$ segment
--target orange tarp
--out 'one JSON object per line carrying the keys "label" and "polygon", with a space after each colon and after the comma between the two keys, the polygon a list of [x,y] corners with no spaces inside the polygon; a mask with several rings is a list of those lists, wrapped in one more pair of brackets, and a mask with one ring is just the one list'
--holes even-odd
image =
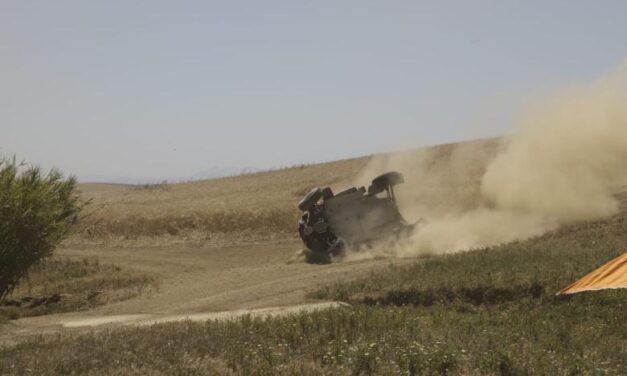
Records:
{"label": "orange tarp", "polygon": [[559,292],[558,294],[571,294],[586,291],[608,289],[627,288],[627,253],[624,254],[614,259],[597,269],[593,271]]}

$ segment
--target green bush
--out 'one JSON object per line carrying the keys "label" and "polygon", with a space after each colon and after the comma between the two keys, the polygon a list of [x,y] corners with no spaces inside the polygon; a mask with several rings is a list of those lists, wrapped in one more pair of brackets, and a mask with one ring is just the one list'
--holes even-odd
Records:
{"label": "green bush", "polygon": [[50,255],[76,221],[82,205],[75,192],[76,179],[72,177],[64,179],[62,174],[55,169],[44,175],[39,167],[0,160],[0,300],[10,293],[31,267]]}

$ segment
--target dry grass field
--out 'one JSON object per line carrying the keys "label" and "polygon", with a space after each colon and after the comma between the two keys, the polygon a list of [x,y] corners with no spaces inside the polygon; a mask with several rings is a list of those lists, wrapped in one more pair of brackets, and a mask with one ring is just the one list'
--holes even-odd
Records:
{"label": "dry grass field", "polygon": [[[582,294],[556,299],[555,292],[576,278],[620,253],[619,248],[627,243],[626,232],[627,195],[622,195],[622,212],[610,219],[577,224],[530,240],[441,257],[432,257],[404,266],[393,266],[359,278],[354,274],[346,274],[335,283],[309,294],[318,298],[348,299],[353,306],[272,318],[242,316],[231,320],[167,323],[146,327],[113,328],[32,339],[0,350],[0,373],[12,375],[39,373],[62,375],[74,373],[96,375],[120,374],[255,375],[594,375],[624,375],[627,368],[627,315],[625,309],[626,290]],[[301,281],[295,274],[288,279],[292,284]],[[361,265],[349,264],[342,272]]]}
{"label": "dry grass field", "polygon": [[[296,222],[300,215],[296,206],[301,197],[314,186],[330,186],[337,191],[358,183],[365,184],[374,177],[365,169],[377,156],[373,156],[195,182],[131,186],[119,184],[79,184],[82,199],[89,202],[82,220],[43,270],[34,272],[10,297],[12,301],[56,295],[62,296],[62,300],[34,309],[5,307],[3,316],[12,318],[64,312],[92,308],[91,315],[130,314],[145,310],[169,314],[254,308],[302,303],[311,300],[305,296],[313,287],[344,278],[355,277],[393,261],[376,260],[332,265],[322,270],[318,267],[304,264],[297,255],[302,246],[296,232]],[[459,192],[475,193],[485,160],[477,158],[466,164],[466,174],[445,174],[453,154],[458,145],[448,144],[425,149],[419,152],[427,156],[424,166],[431,174],[444,177],[449,183],[437,190],[430,189],[434,182],[421,182],[406,189],[428,188],[429,192],[472,200],[471,196]],[[155,285],[159,279],[159,292],[130,300],[120,298],[122,284],[138,290]],[[492,151],[497,143],[489,141],[470,143]],[[98,298],[86,299],[92,291],[98,291]],[[33,321],[35,328],[48,320]],[[412,156],[417,151],[406,151],[405,155]],[[42,285],[47,287],[47,291],[39,291]],[[86,264],[84,259],[97,260]],[[102,287],[93,287],[97,281]],[[402,264],[406,260],[393,260]]]}
{"label": "dry grass field", "polygon": [[79,187],[84,198],[91,201],[84,219],[75,236],[85,239],[137,239],[143,237],[172,237],[207,240],[213,237],[221,238],[228,236],[229,241],[239,239],[275,238],[287,235],[294,236],[295,222],[299,215],[296,204],[311,187],[327,185],[338,187],[349,186],[370,158],[359,158],[323,164],[307,165],[266,172],[253,173],[233,177],[185,183],[131,186],[99,184],[84,184]]}
{"label": "dry grass field", "polygon": [[[79,187],[83,198],[90,201],[85,217],[77,228],[72,240],[124,243],[130,241],[144,240],[156,244],[170,240],[222,241],[226,242],[275,239],[296,236],[296,222],[300,214],[297,208],[298,201],[313,187],[330,186],[336,191],[358,184],[367,184],[375,172],[366,169],[373,159],[385,160],[385,156],[370,156],[327,163],[308,165],[223,178],[184,183],[143,185],[83,184]],[[480,179],[489,158],[493,156],[498,146],[496,139],[458,144],[450,144],[435,146],[418,151],[410,150],[398,154],[413,158],[418,152],[424,160],[421,169],[438,178],[415,182],[400,189],[418,191],[426,200],[442,201],[442,197],[450,197],[450,201],[466,206],[476,204]],[[451,161],[457,151],[465,147],[473,151],[472,157],[451,169]],[[409,178],[413,171],[403,171]]]}
{"label": "dry grass field", "polygon": [[[528,239],[445,256],[351,259],[326,265],[309,265],[296,256],[301,246],[294,227],[299,214],[295,204],[311,187],[329,185],[336,190],[373,178],[372,157],[196,182],[142,186],[82,184],[81,195],[90,201],[89,212],[52,261],[84,270],[86,285],[67,283],[65,289],[83,288],[103,274],[121,273],[118,287],[146,276],[158,276],[159,287],[154,291],[92,307],[77,306],[78,313],[52,307],[46,316],[20,318],[0,327],[0,374],[78,374],[301,375],[399,375],[444,374],[533,375],[538,374],[581,375],[597,374],[620,375],[627,371],[627,321],[624,290],[559,299],[553,296],[558,289],[619,253],[627,244],[627,186],[615,194],[621,204],[620,212],[608,218],[571,224]],[[492,140],[472,144],[470,159],[457,146],[444,145],[406,154],[402,159],[420,155],[419,171],[403,170],[410,181],[401,189],[412,189],[420,198],[463,209],[477,207],[481,177],[499,144]],[[267,307],[291,307],[322,301],[348,301],[352,306],[272,317],[251,314]],[[55,270],[35,278],[52,286],[67,278]],[[191,322],[192,317],[222,318],[214,321]],[[146,320],[160,324],[146,326]]]}

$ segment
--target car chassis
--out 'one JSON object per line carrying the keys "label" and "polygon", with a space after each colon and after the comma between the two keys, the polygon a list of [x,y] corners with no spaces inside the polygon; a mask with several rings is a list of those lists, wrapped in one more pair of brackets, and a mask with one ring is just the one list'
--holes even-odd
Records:
{"label": "car chassis", "polygon": [[312,189],[299,203],[298,207],[303,213],[298,226],[299,234],[305,245],[309,254],[324,258],[341,255],[346,248],[356,249],[382,239],[407,236],[413,231],[415,224],[408,224],[402,216],[397,207],[394,187],[404,182],[403,174],[394,171],[381,175],[374,179],[368,189],[364,187],[353,187],[335,194],[329,187]]}

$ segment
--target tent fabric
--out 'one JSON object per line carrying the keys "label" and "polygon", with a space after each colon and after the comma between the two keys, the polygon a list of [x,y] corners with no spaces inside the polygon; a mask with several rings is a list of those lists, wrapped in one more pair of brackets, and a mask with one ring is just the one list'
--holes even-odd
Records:
{"label": "tent fabric", "polygon": [[607,289],[627,288],[627,252],[614,259],[597,269],[593,271],[559,292],[558,294],[571,294],[580,292]]}

